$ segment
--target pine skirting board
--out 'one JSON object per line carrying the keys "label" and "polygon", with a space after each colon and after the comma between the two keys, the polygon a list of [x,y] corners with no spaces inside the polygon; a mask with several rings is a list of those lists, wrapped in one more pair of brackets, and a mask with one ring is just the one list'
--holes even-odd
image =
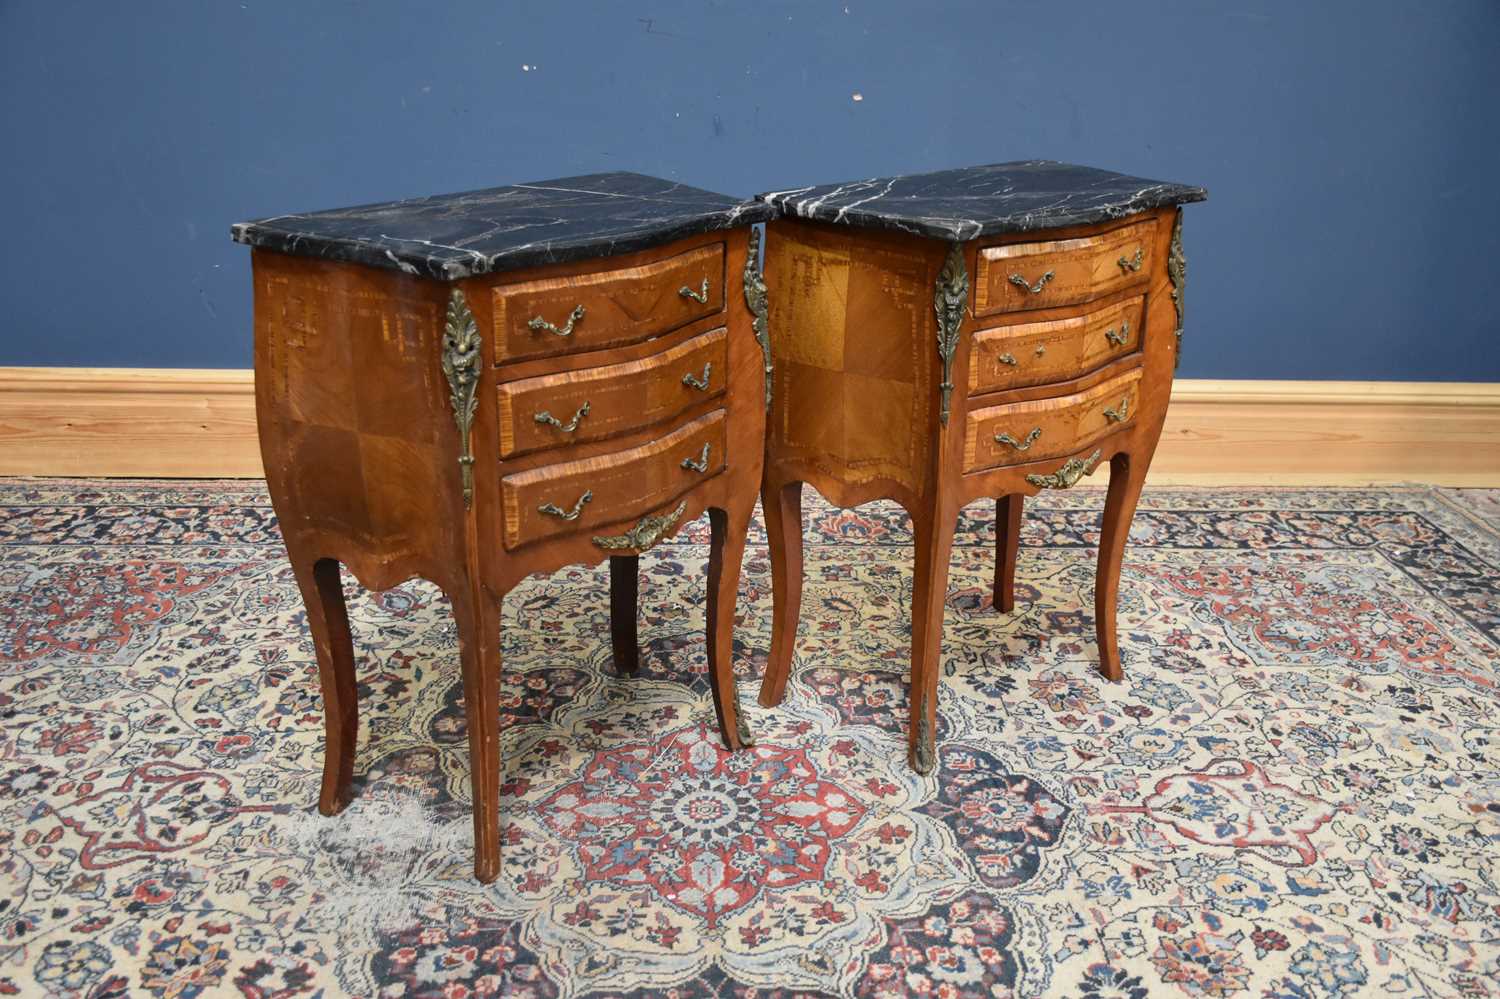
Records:
{"label": "pine skirting board", "polygon": [[[1500,487],[1500,383],[1322,382],[1182,379],[1175,383],[1166,426],[1149,478],[1152,484],[1354,485],[1405,482]],[[250,370],[40,368],[0,367],[0,475],[184,477],[259,477],[261,473]]]}

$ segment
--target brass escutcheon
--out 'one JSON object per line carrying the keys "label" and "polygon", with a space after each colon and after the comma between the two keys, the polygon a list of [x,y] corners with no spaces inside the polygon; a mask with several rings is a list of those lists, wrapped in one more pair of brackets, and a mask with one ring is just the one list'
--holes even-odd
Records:
{"label": "brass escutcheon", "polygon": [[624,534],[611,536],[595,536],[591,539],[595,545],[604,549],[645,551],[656,544],[662,537],[683,515],[687,504],[685,499],[672,511],[659,515],[642,518],[631,530]]}
{"label": "brass escutcheon", "polygon": [[1087,458],[1072,458],[1065,462],[1056,472],[1048,474],[1030,474],[1026,476],[1027,482],[1040,488],[1065,489],[1070,488],[1086,475],[1094,471],[1102,458],[1102,451],[1097,450]]}

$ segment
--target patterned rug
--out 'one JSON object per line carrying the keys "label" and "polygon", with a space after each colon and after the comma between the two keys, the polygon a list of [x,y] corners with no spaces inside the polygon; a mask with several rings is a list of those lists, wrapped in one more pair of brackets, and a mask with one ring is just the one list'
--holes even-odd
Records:
{"label": "patterned rug", "polygon": [[355,803],[334,820],[315,813],[323,731],[312,646],[267,500],[258,484],[7,481],[0,496],[0,994],[96,996],[898,996],[1265,997],[1500,996],[1500,493],[1394,490],[1147,491],[1126,557],[1120,616],[1126,682],[1110,686],[1093,671],[1092,585],[1100,490],[1048,494],[1028,507],[1014,615],[992,610],[993,508],[971,506],[959,528],[945,613],[938,778],[919,778],[903,764],[911,545],[906,517],[889,504],[839,512],[809,497],[806,601],[794,681],[780,709],[753,704],[770,625],[769,569],[759,525],[747,557],[736,651],[756,748],[726,755],[713,734],[702,631],[705,520],[642,559],[642,677],[629,682],[611,675],[605,570],[573,569],[523,584],[504,606],[504,871],[492,887],[472,881],[468,775],[454,624],[434,587],[414,582],[379,595],[352,591],[362,711]]}

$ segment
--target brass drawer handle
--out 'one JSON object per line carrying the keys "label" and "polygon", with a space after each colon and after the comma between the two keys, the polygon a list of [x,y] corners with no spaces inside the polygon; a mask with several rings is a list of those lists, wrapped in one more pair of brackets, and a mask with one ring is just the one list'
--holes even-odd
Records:
{"label": "brass drawer handle", "polygon": [[1128,322],[1122,322],[1119,333],[1112,329],[1106,329],[1105,334],[1106,338],[1109,343],[1114,346],[1124,346],[1128,341],[1130,330]]}
{"label": "brass drawer handle", "polygon": [[1143,263],[1143,250],[1138,246],[1133,257],[1128,259],[1122,255],[1117,262],[1123,272],[1134,272],[1139,271]]}
{"label": "brass drawer handle", "polygon": [[709,282],[706,277],[702,279],[701,291],[696,291],[688,286],[684,286],[679,289],[679,295],[683,297],[691,299],[701,304],[707,304],[709,297]]}
{"label": "brass drawer handle", "polygon": [[571,510],[566,511],[551,503],[544,503],[537,508],[540,513],[559,518],[566,521],[573,521],[579,518],[585,505],[592,500],[592,490],[586,490],[575,503]]}
{"label": "brass drawer handle", "polygon": [[695,377],[691,372],[684,374],[681,380],[682,384],[694,389],[701,391],[708,391],[711,372],[711,362],[706,362],[703,369],[701,377]]}
{"label": "brass drawer handle", "polygon": [[1009,275],[1009,282],[1027,291],[1031,294],[1039,294],[1043,289],[1054,277],[1054,272],[1049,270],[1042,275],[1034,284],[1029,284],[1021,274],[1013,273]]}
{"label": "brass drawer handle", "polygon": [[1026,451],[1042,436],[1042,428],[1038,426],[1028,433],[1023,441],[1018,441],[1007,432],[996,435],[995,440],[996,444],[1007,444],[1020,453]]}
{"label": "brass drawer handle", "polygon": [[695,460],[691,458],[686,458],[681,461],[681,468],[701,473],[706,472],[709,466],[710,444],[706,442],[702,448],[699,458]]}
{"label": "brass drawer handle", "polygon": [[595,545],[604,549],[644,551],[654,546],[671,527],[679,520],[686,508],[686,499],[672,511],[659,515],[642,518],[631,530],[624,534],[611,536],[595,536],[591,539]]}
{"label": "brass drawer handle", "polygon": [[565,433],[572,433],[577,430],[582,418],[588,415],[590,411],[590,403],[585,401],[568,423],[564,423],[545,410],[537,412],[534,416],[535,423],[554,426]]}
{"label": "brass drawer handle", "polygon": [[998,363],[1010,366],[1017,366],[1019,362],[1017,360],[1012,354],[1007,352],[998,356],[997,361]]}
{"label": "brass drawer handle", "polygon": [[572,334],[577,323],[582,320],[585,314],[585,307],[580,303],[573,310],[564,326],[559,327],[547,321],[539,315],[531,319],[528,323],[529,329],[534,332],[550,332],[560,337],[567,337]]}
{"label": "brass drawer handle", "polygon": [[1026,478],[1028,483],[1041,488],[1064,489],[1070,488],[1082,478],[1094,471],[1102,458],[1102,450],[1097,450],[1086,459],[1074,458],[1068,460],[1056,472],[1048,474],[1028,474]]}
{"label": "brass drawer handle", "polygon": [[1118,409],[1105,408],[1102,414],[1106,417],[1107,423],[1119,423],[1123,422],[1127,419],[1128,415],[1129,396],[1128,395],[1120,401]]}

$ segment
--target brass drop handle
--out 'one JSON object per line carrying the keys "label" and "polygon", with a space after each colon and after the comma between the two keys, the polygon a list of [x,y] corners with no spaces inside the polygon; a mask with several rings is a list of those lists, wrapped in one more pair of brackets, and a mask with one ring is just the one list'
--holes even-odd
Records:
{"label": "brass drop handle", "polygon": [[573,521],[579,518],[585,505],[592,500],[592,490],[586,490],[579,498],[571,509],[566,511],[551,503],[544,503],[538,507],[538,511],[543,514],[556,517],[566,521]]}
{"label": "brass drop handle", "polygon": [[549,322],[539,315],[531,319],[528,323],[529,329],[534,332],[549,332],[560,337],[567,337],[572,334],[577,323],[583,319],[585,314],[585,307],[580,303],[572,311],[564,326],[559,327]]}
{"label": "brass drop handle", "polygon": [[1124,346],[1128,341],[1130,330],[1128,322],[1122,322],[1119,333],[1112,329],[1107,329],[1105,332],[1106,339],[1111,345],[1118,346]]}
{"label": "brass drop handle", "polygon": [[679,289],[679,295],[683,297],[691,299],[701,304],[707,304],[709,296],[709,282],[706,276],[702,281],[701,290],[697,291],[688,286],[684,286]]}
{"label": "brass drop handle", "polygon": [[1054,271],[1048,270],[1033,284],[1029,283],[1020,273],[1011,273],[1008,278],[1009,282],[1027,291],[1031,294],[1039,294],[1043,289],[1054,277]]}
{"label": "brass drop handle", "polygon": [[701,391],[706,391],[709,387],[709,381],[711,373],[711,362],[706,362],[704,366],[701,377],[695,377],[691,372],[684,374],[681,380],[682,384],[694,389]]}
{"label": "brass drop handle", "polygon": [[686,458],[682,460],[681,465],[683,469],[694,471],[700,474],[706,472],[709,466],[710,444],[706,442],[702,448],[699,458],[695,460],[691,458]]}
{"label": "brass drop handle", "polygon": [[1117,262],[1123,272],[1134,272],[1139,271],[1143,263],[1143,251],[1141,247],[1137,247],[1133,258],[1128,258],[1122,255]]}
{"label": "brass drop handle", "polygon": [[1103,415],[1105,416],[1107,423],[1120,423],[1125,421],[1128,417],[1128,407],[1130,399],[1128,395],[1121,400],[1118,409],[1104,408]]}
{"label": "brass drop handle", "polygon": [[1012,353],[1007,352],[1000,355],[996,358],[998,363],[1010,366],[1017,366],[1019,363]]}
{"label": "brass drop handle", "polygon": [[1007,444],[1020,453],[1027,451],[1042,436],[1042,429],[1039,425],[1029,432],[1023,441],[1018,441],[1007,432],[997,434],[994,441],[998,444]]}
{"label": "brass drop handle", "polygon": [[582,418],[588,415],[590,410],[590,403],[586,400],[568,422],[564,423],[545,410],[537,412],[534,416],[535,423],[553,426],[566,433],[572,433],[577,430]]}

